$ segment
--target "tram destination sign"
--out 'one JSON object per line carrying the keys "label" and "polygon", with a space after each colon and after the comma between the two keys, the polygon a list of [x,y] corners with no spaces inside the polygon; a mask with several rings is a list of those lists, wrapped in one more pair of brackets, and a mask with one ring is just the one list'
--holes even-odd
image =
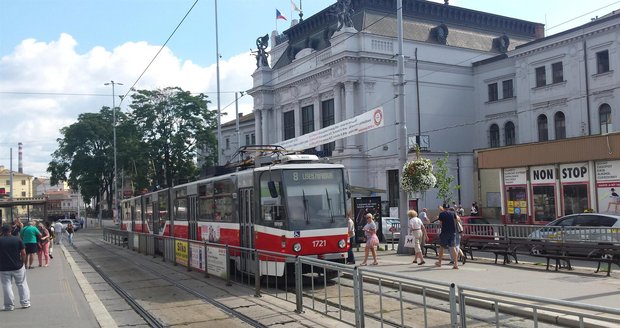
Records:
{"label": "tram destination sign", "polygon": [[355,117],[342,121],[316,131],[291,139],[279,143],[277,144],[290,151],[299,151],[329,143],[334,141],[366,132],[384,126],[384,113],[382,107],[378,107]]}

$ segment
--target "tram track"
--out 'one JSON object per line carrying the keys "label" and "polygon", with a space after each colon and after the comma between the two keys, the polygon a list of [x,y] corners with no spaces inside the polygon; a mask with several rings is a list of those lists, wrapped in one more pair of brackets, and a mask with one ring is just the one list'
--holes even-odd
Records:
{"label": "tram track", "polygon": [[[191,295],[215,307],[228,316],[236,318],[240,320],[245,324],[252,327],[260,328],[269,327],[260,322],[243,313],[242,313],[195,289],[187,286],[165,275],[150,267],[136,262],[131,262],[136,266],[154,276],[165,281],[175,288]],[[77,247],[73,248],[101,277],[113,290],[117,292],[120,297],[125,300],[130,307],[139,315],[143,318],[148,325],[152,327],[169,327],[170,325],[162,321],[162,319],[157,317],[135,300],[126,288],[117,283],[96,263],[86,254]],[[86,237],[91,244],[117,257],[123,256],[122,252],[116,252],[105,247],[94,241],[90,237]],[[211,286],[219,289],[225,292],[225,289],[213,286]]]}

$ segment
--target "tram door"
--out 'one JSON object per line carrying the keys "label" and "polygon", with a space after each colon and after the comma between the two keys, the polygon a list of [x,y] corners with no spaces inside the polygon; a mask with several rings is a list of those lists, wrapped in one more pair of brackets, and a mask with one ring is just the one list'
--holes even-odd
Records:
{"label": "tram door", "polygon": [[199,233],[198,229],[197,218],[197,195],[191,195],[187,197],[187,211],[189,239],[192,240],[198,240]]}
{"label": "tram door", "polygon": [[[242,247],[251,249],[255,248],[254,239],[254,226],[253,203],[253,190],[250,188],[245,188],[243,189],[239,189],[239,211],[240,233],[240,246]],[[254,263],[254,253],[242,252],[241,257],[240,269],[243,271],[254,271],[254,266],[251,264]]]}

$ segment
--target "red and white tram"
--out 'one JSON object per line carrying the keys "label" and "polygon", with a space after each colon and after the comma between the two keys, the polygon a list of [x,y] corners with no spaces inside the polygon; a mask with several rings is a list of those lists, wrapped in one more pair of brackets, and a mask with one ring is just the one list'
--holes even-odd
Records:
{"label": "red and white tram", "polygon": [[[321,259],[343,263],[349,246],[347,235],[346,213],[348,196],[344,166],[339,164],[321,163],[315,155],[284,155],[277,161],[266,166],[256,167],[205,179],[142,195],[122,201],[122,229],[138,232],[209,242],[292,255],[314,256]],[[270,271],[269,275],[282,275],[293,268],[293,264],[292,260],[278,263],[276,272]],[[247,264],[241,257],[230,256],[235,260],[237,269],[245,268]]]}

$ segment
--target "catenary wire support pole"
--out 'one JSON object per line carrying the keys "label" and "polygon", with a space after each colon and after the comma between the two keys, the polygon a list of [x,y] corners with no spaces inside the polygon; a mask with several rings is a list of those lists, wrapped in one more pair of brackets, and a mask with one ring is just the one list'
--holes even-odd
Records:
{"label": "catenary wire support pole", "polygon": [[[398,108],[398,117],[397,121],[399,126],[398,132],[399,174],[399,178],[402,178],[403,174],[403,168],[407,160],[407,155],[408,151],[406,145],[407,130],[405,110],[405,92],[404,65],[403,42],[403,17],[402,0],[397,0],[397,19],[398,41]],[[401,235],[407,235],[406,227],[408,227],[406,219],[408,206],[407,201],[407,194],[402,189],[399,193],[399,216],[401,220]],[[405,252],[404,245],[404,238],[400,238],[398,252],[401,253]]]}
{"label": "catenary wire support pole", "polygon": [[[114,165],[113,188],[113,204],[114,208],[113,213],[113,219],[116,224],[119,217],[118,197],[117,176],[117,145],[116,128],[116,117],[115,94],[115,85],[123,85],[123,84],[112,80],[108,83],[104,83],[105,86],[112,85],[112,96],[113,102],[112,106],[113,120],[113,149]],[[122,222],[118,220],[119,227],[122,227]]]}
{"label": "catenary wire support pole", "polygon": [[221,115],[220,92],[220,73],[219,60],[220,56],[219,51],[218,25],[217,4],[217,0],[215,0],[215,30],[216,52],[216,67],[217,89],[217,135],[218,133],[217,140],[217,165],[221,165],[221,153],[222,149],[221,144],[222,140],[221,121]]}

